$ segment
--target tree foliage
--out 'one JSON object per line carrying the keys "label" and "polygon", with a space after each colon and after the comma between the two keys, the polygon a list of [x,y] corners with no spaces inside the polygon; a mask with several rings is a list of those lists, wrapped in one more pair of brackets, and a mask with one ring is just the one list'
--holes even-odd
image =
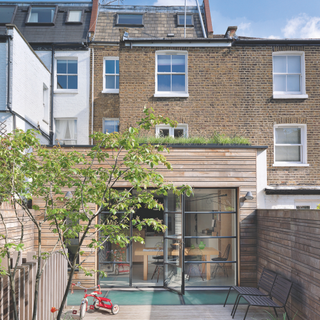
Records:
{"label": "tree foliage", "polygon": [[[185,192],[189,195],[192,191],[189,186],[179,186],[179,188],[165,182],[164,178],[156,169],[160,167],[170,170],[171,166],[164,155],[169,151],[162,145],[140,144],[138,139],[142,131],[149,130],[157,124],[169,124],[174,127],[175,122],[161,116],[155,116],[152,109],[144,109],[145,116],[135,127],[131,127],[122,133],[103,134],[95,132],[92,137],[97,144],[83,152],[58,146],[50,148],[41,145],[34,130],[25,132],[18,130],[0,139],[0,198],[2,202],[10,202],[14,206],[18,223],[21,229],[21,236],[18,240],[10,238],[1,211],[0,216],[3,223],[1,235],[5,243],[0,252],[1,256],[10,259],[13,250],[17,251],[20,256],[24,249],[24,240],[23,219],[30,219],[34,225],[38,240],[37,255],[38,265],[36,279],[40,279],[48,258],[53,255],[61,252],[67,256],[66,241],[79,236],[79,243],[73,260],[68,262],[71,270],[61,306],[65,304],[74,271],[78,268],[90,276],[97,270],[87,270],[83,268],[83,263],[108,241],[124,247],[131,241],[144,241],[139,235],[128,237],[129,220],[139,230],[148,225],[159,231],[165,231],[165,226],[158,219],[148,219],[132,218],[132,214],[139,208],[162,209],[162,205],[155,200],[155,195],[166,195],[169,191],[178,194]],[[56,236],[56,243],[49,251],[42,248],[42,227],[48,225]],[[33,211],[27,207],[28,200],[42,199],[44,205],[40,207],[33,205]],[[17,262],[13,269],[1,270],[10,276],[14,292],[14,276],[17,266]],[[33,320],[36,316],[39,281],[36,281]],[[18,210],[22,210],[24,216],[18,215]],[[57,318],[60,319],[62,309],[61,307]],[[83,256],[78,263],[78,255]],[[119,189],[119,185],[125,186]]]}

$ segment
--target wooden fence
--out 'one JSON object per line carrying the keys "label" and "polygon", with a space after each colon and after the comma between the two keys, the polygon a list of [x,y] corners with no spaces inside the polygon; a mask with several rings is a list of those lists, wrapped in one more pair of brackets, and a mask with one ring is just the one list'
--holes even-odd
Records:
{"label": "wooden fence", "polygon": [[264,266],[276,272],[289,279],[294,283],[288,303],[291,317],[297,312],[295,320],[316,320],[320,319],[320,216],[320,210],[261,210],[257,210],[258,266],[258,279]]}

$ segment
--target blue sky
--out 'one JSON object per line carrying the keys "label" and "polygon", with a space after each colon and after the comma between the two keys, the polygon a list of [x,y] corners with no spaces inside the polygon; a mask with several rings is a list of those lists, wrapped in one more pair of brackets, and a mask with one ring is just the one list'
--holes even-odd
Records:
{"label": "blue sky", "polygon": [[[270,38],[320,38],[320,0],[268,0],[264,1],[252,0],[209,0],[214,33],[218,34],[225,33],[228,26],[238,25],[238,35],[263,37]],[[123,0],[123,5],[183,5],[185,0]],[[188,5],[194,5],[196,0],[187,0]],[[198,0],[201,5],[204,0]],[[117,0],[113,3],[117,4]],[[109,0],[103,0],[108,2]]]}

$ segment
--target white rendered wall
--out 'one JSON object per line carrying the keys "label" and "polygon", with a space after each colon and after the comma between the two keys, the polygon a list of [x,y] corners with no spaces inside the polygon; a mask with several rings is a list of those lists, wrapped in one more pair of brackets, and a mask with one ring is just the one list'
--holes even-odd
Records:
{"label": "white rendered wall", "polygon": [[[57,92],[55,89],[54,98],[54,119],[64,119],[68,118],[77,119],[77,144],[82,145],[89,145],[89,100],[90,78],[90,52],[86,50],[80,51],[55,51],[55,58],[77,58],[78,62],[78,88],[76,93],[68,93],[68,90]],[[56,73],[54,79],[56,87]],[[55,122],[54,124],[54,133],[55,131]]]}
{"label": "white rendered wall", "polygon": [[0,43],[0,71],[1,69],[0,76],[0,110],[6,110],[6,106],[7,86],[7,43]]}
{"label": "white rendered wall", "polygon": [[310,206],[310,209],[316,209],[317,205],[320,204],[320,196],[318,195],[265,195],[265,208],[268,209],[296,209],[296,206]]}
{"label": "white rendered wall", "polygon": [[[35,126],[39,125],[42,130],[48,134],[49,134],[49,119],[45,122],[44,116],[43,95],[43,89],[44,83],[50,90],[50,85],[51,75],[49,71],[20,35],[15,28],[7,30],[13,36],[12,45],[12,55],[11,80],[12,85],[11,89],[12,95],[12,110],[16,112]],[[26,122],[16,117],[16,127],[25,130],[31,127]],[[50,100],[50,96],[49,99],[47,107],[49,106]]]}
{"label": "white rendered wall", "polygon": [[267,151],[265,150],[259,150],[258,148],[257,153],[257,162],[256,166],[257,174],[257,208],[260,209],[265,208],[265,192],[264,190],[267,186],[267,159],[266,155]]}

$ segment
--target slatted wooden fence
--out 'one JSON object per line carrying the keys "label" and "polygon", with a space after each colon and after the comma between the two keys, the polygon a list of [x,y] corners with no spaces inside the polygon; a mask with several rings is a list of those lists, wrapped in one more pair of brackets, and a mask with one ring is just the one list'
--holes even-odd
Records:
{"label": "slatted wooden fence", "polygon": [[320,210],[257,210],[258,268],[258,278],[261,274],[262,268],[266,267],[291,280],[294,284],[288,304],[291,317],[297,312],[295,320],[320,320]]}

